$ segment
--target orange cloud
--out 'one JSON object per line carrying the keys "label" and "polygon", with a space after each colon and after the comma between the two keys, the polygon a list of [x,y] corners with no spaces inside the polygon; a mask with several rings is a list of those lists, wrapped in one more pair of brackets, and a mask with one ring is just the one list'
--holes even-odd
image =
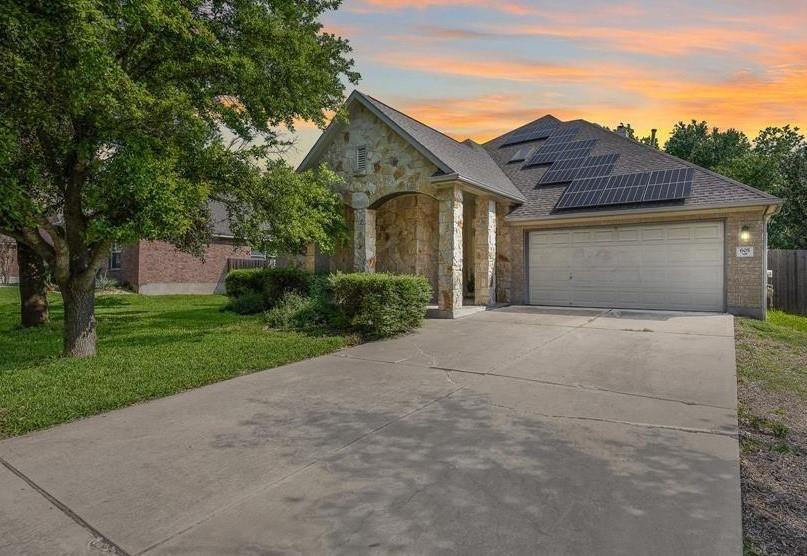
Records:
{"label": "orange cloud", "polygon": [[356,11],[365,11],[393,9],[424,9],[435,7],[477,6],[516,15],[527,15],[531,10],[522,4],[515,2],[500,2],[481,0],[364,0],[361,6],[353,9]]}
{"label": "orange cloud", "polygon": [[398,68],[432,73],[489,79],[528,82],[532,81],[539,82],[578,83],[601,79],[640,78],[641,73],[626,66],[599,64],[595,66],[585,67],[568,64],[558,64],[517,60],[472,59],[468,57],[463,57],[415,54],[408,52],[389,52],[378,54],[372,57],[375,61]]}

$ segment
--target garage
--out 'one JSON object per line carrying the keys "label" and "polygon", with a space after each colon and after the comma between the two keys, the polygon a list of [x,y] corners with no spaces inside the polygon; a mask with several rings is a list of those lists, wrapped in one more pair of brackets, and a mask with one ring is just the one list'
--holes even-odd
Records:
{"label": "garage", "polygon": [[724,227],[722,222],[689,222],[683,223],[558,229],[528,232],[528,278],[530,303],[537,305],[711,311],[724,311]]}

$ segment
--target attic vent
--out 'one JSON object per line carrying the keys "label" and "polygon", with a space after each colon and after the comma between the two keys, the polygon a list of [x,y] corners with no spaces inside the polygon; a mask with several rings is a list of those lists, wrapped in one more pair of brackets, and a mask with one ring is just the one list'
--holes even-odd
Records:
{"label": "attic vent", "polygon": [[358,146],[356,149],[356,155],[354,165],[354,172],[357,174],[367,174],[367,146]]}

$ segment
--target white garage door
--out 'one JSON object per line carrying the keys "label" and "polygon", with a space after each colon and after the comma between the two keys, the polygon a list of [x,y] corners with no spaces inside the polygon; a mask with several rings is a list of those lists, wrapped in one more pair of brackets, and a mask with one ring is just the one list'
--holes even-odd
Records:
{"label": "white garage door", "polygon": [[533,232],[529,233],[529,303],[541,305],[716,311],[724,311],[723,224],[718,222],[697,222],[695,223],[567,229]]}

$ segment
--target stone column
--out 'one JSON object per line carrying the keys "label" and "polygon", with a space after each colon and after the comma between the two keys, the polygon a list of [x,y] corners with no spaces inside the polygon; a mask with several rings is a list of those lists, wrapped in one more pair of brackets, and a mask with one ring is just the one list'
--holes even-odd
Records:
{"label": "stone column", "polygon": [[474,229],[475,238],[474,245],[474,302],[478,305],[491,305],[495,303],[495,272],[496,250],[496,201],[486,197],[478,196],[476,202]]}
{"label": "stone column", "polygon": [[499,202],[497,206],[496,253],[496,267],[495,271],[496,301],[504,303],[510,303],[512,299],[511,296],[512,274],[511,263],[511,227],[506,223],[505,218],[509,211],[509,204]]}
{"label": "stone column", "polygon": [[454,317],[454,310],[462,308],[463,294],[462,274],[463,254],[462,248],[463,218],[463,192],[457,184],[438,191],[439,214],[438,218],[439,236],[438,277],[438,304],[439,310],[449,317]]}
{"label": "stone column", "polygon": [[355,272],[375,272],[376,260],[376,214],[375,210],[367,208],[356,208],[354,211],[354,236],[353,247],[354,259],[353,268]]}

